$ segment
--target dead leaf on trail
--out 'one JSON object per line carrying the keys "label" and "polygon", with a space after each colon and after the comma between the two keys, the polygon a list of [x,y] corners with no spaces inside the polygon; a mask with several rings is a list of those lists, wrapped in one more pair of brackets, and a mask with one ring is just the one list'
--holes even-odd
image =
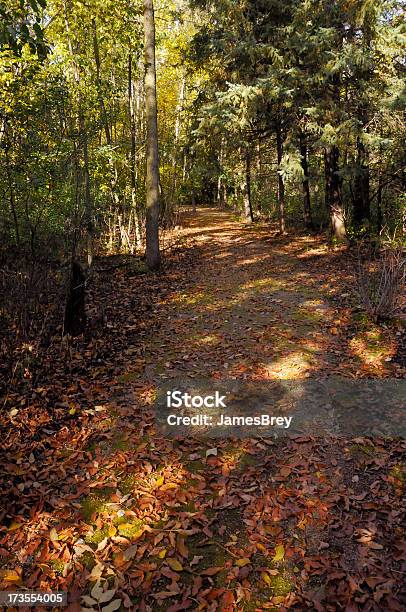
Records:
{"label": "dead leaf on trail", "polygon": [[102,608],[102,612],[114,612],[120,608],[122,601],[122,599],[116,599],[106,606]]}
{"label": "dead leaf on trail", "polygon": [[2,569],[4,570],[0,570],[0,582],[9,583],[20,583],[21,581],[21,576],[17,572],[16,570],[6,569]]}
{"label": "dead leaf on trail", "polygon": [[222,571],[223,571],[224,568],[222,567],[212,567],[201,571],[200,574],[206,576],[212,576]]}
{"label": "dead leaf on trail", "polygon": [[175,489],[179,488],[177,487],[179,486],[174,483],[167,483],[160,486],[160,491],[165,491],[163,492],[170,490]]}
{"label": "dead leaf on trail", "polygon": [[129,561],[133,559],[136,555],[138,547],[138,545],[132,545],[123,552],[123,557],[125,561]]}
{"label": "dead leaf on trail", "polygon": [[7,529],[8,532],[10,532],[18,530],[23,527],[23,524],[21,523],[13,522]]}
{"label": "dead leaf on trail", "polygon": [[179,592],[179,590],[171,590],[169,591],[161,591],[156,593],[152,595],[154,599],[161,600],[168,599],[168,598],[176,596]]}
{"label": "dead leaf on trail", "polygon": [[166,562],[173,571],[179,572],[183,571],[183,567],[181,563],[176,559],[172,558],[168,558],[167,557]]}
{"label": "dead leaf on trail", "polygon": [[99,600],[103,593],[103,589],[100,580],[98,580],[91,590],[91,595],[95,600],[99,601]]}
{"label": "dead leaf on trail", "polygon": [[277,545],[275,549],[275,554],[272,560],[274,562],[278,562],[283,560],[285,555],[285,549],[283,545]]}
{"label": "dead leaf on trail", "polygon": [[93,568],[91,571],[89,578],[90,581],[96,581],[100,579],[104,570],[104,565],[100,563],[97,563]]}
{"label": "dead leaf on trail", "polygon": [[189,553],[187,548],[185,544],[184,538],[178,534],[176,541],[176,547],[179,552],[182,556],[182,557],[187,558]]}
{"label": "dead leaf on trail", "polygon": [[195,555],[190,563],[190,567],[191,567],[198,564],[204,557],[205,556],[197,556]]}
{"label": "dead leaf on trail", "polygon": [[235,565],[239,567],[243,567],[251,563],[250,559],[248,558],[240,558],[242,559],[238,559],[235,563]]}
{"label": "dead leaf on trail", "polygon": [[384,547],[381,544],[371,541],[367,543],[367,546],[372,549],[377,550],[383,550]]}
{"label": "dead leaf on trail", "polygon": [[98,545],[97,547],[97,551],[99,552],[103,550],[107,546],[108,542],[108,538],[104,538]]}
{"label": "dead leaf on trail", "polygon": [[49,534],[51,541],[55,542],[59,540],[58,534],[55,528],[52,528],[49,533]]}
{"label": "dead leaf on trail", "polygon": [[117,589],[111,589],[106,591],[99,597],[98,602],[101,603],[105,603],[110,601],[116,592]]}

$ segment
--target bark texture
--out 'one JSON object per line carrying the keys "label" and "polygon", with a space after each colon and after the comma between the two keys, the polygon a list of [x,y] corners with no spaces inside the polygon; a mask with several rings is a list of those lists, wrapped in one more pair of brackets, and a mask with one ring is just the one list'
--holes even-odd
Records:
{"label": "bark texture", "polygon": [[148,267],[152,270],[158,269],[160,265],[159,232],[159,171],[158,138],[157,111],[155,52],[155,28],[153,0],[144,0],[144,25],[145,47],[145,86],[146,108],[146,124],[147,138],[146,147],[147,151],[146,160],[146,260]]}

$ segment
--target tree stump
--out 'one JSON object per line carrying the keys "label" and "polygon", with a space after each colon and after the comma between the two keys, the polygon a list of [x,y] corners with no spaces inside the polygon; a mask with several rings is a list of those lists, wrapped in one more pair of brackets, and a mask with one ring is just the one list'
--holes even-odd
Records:
{"label": "tree stump", "polygon": [[86,294],[86,277],[81,267],[77,262],[73,262],[72,264],[64,317],[64,335],[78,336],[82,334],[86,327],[85,292]]}

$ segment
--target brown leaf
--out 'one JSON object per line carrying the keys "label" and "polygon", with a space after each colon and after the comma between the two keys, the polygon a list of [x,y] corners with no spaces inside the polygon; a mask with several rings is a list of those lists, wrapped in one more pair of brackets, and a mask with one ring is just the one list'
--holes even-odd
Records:
{"label": "brown leaf", "polygon": [[179,552],[182,556],[182,557],[187,558],[189,553],[187,548],[185,544],[184,538],[178,534],[176,541],[176,547]]}
{"label": "brown leaf", "polygon": [[222,567],[212,567],[201,571],[200,574],[203,575],[208,576],[212,576],[220,572],[225,568]]}

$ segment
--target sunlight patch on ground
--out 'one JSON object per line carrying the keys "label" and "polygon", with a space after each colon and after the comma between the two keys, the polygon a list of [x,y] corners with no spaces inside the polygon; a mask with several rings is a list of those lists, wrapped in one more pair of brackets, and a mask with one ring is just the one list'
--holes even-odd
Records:
{"label": "sunlight patch on ground", "polygon": [[198,343],[206,345],[211,345],[211,346],[220,344],[223,340],[221,338],[215,335],[211,334],[207,335],[197,338]]}
{"label": "sunlight patch on ground", "polygon": [[309,370],[309,357],[302,352],[295,352],[289,355],[280,357],[276,362],[267,364],[265,368],[270,378],[282,380],[295,379],[299,379],[306,375]]}
{"label": "sunlight patch on ground", "polygon": [[271,287],[275,289],[277,288],[281,288],[284,286],[284,282],[277,280],[273,278],[262,278],[260,279],[252,280],[239,286],[242,290],[249,289],[258,289]]}
{"label": "sunlight patch on ground", "polygon": [[384,336],[381,330],[377,329],[365,332],[361,332],[350,341],[349,345],[353,353],[364,363],[368,365],[373,365],[377,367],[384,367],[386,359],[390,361],[393,351],[390,343]]}

